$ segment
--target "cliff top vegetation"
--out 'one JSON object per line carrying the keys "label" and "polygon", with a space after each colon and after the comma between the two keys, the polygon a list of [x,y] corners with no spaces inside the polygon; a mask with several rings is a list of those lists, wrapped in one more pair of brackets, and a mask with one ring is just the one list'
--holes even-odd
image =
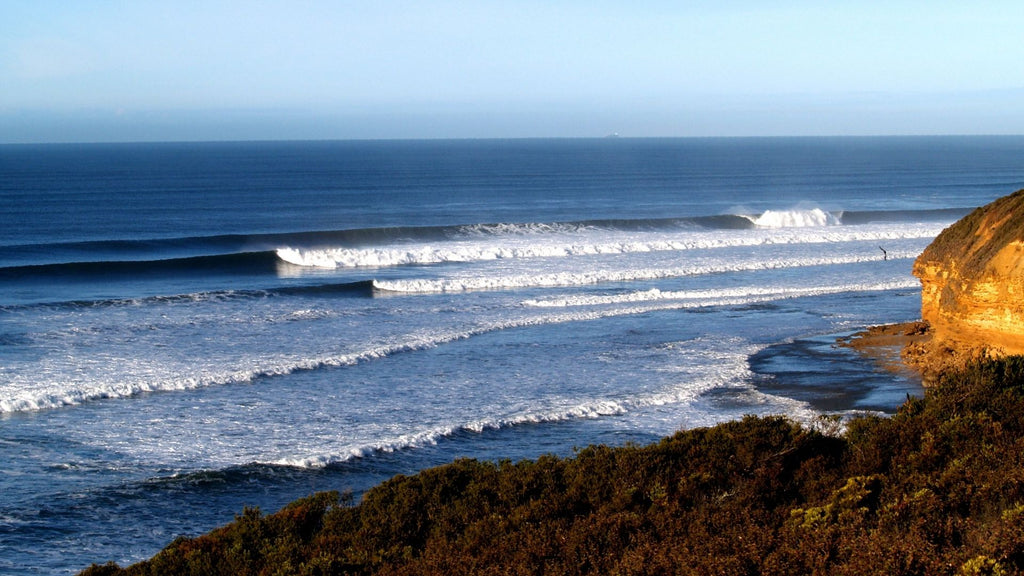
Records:
{"label": "cliff top vegetation", "polygon": [[957,268],[961,276],[975,277],[982,274],[998,252],[1013,242],[1024,241],[1024,188],[975,210],[940,233],[918,258],[917,263],[930,262],[949,263]]}

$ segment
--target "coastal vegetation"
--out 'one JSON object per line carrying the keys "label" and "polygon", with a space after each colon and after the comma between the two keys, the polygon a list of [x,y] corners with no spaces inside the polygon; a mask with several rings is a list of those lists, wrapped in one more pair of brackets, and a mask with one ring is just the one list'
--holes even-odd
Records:
{"label": "coastal vegetation", "polygon": [[151,559],[122,569],[114,564],[90,566],[82,575],[489,574],[1008,574],[1024,572],[1024,356],[981,361],[945,374],[920,398],[909,398],[894,416],[861,415],[844,424],[828,419],[811,428],[781,417],[751,417],[710,427],[682,431],[651,446],[586,447],[567,459],[550,456],[523,462],[460,460],[410,476],[398,476],[367,492],[359,502],[337,493],[318,493],[270,514],[247,508],[232,523],[197,538],[179,538]]}

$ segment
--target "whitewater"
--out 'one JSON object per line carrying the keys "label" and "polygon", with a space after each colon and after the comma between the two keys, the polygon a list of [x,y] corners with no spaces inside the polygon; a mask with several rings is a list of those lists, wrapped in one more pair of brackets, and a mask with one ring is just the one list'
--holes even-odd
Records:
{"label": "whitewater", "polygon": [[316,490],[364,491],[388,478],[465,457],[497,460],[568,454],[591,443],[652,442],[675,431],[751,415],[779,414],[813,426],[823,414],[889,413],[921,387],[913,375],[884,372],[834,341],[871,324],[917,319],[921,286],[911,273],[914,259],[942,229],[982,204],[1024,186],[1024,138],[638,140],[624,139],[564,141],[300,142],[0,146],[0,151],[0,373],[0,573],[72,573],[94,562],[130,563],[150,556],[178,536],[204,533],[252,505],[269,512]]}
{"label": "whitewater", "polygon": [[[453,262],[462,263],[504,259],[550,258],[646,252],[670,252],[733,247],[891,240],[935,237],[937,224],[913,224],[906,228],[887,226],[866,226],[856,229],[830,228],[840,224],[840,219],[815,208],[809,211],[794,210],[769,212],[750,219],[755,226],[769,228],[724,234],[720,232],[685,229],[680,231],[640,233],[592,228],[545,234],[533,226],[510,226],[499,228],[500,232],[477,235],[484,238],[459,239],[443,243],[406,242],[368,248],[333,248],[304,250],[287,247],[277,249],[277,254],[283,261],[300,266],[327,268],[386,267]],[[554,230],[559,227],[541,227]]]}

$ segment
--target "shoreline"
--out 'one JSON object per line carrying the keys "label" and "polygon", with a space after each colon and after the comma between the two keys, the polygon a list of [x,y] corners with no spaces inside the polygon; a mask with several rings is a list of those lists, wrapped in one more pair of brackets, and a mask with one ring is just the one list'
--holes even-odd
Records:
{"label": "shoreline", "polygon": [[850,348],[873,360],[885,369],[903,373],[912,372],[918,376],[925,387],[933,386],[942,374],[951,370],[960,370],[980,359],[998,357],[984,346],[957,346],[947,341],[937,339],[927,321],[915,321],[873,326],[844,338],[837,339],[837,345]]}
{"label": "shoreline", "polygon": [[904,364],[900,357],[904,343],[920,338],[912,334],[914,325],[903,323],[862,328],[855,331],[807,336],[772,345],[752,355],[749,359],[750,368],[756,374],[767,376],[756,382],[755,387],[763,392],[805,402],[818,411],[828,413],[879,412],[893,415],[909,396],[920,396],[924,391],[922,374]]}
{"label": "shoreline", "polygon": [[884,369],[899,373],[913,372],[924,378],[926,371],[924,366],[911,351],[927,348],[933,337],[928,323],[920,320],[910,321],[872,326],[836,340],[837,345],[854,350],[875,362]]}
{"label": "shoreline", "polygon": [[946,361],[942,361],[934,352],[933,333],[928,322],[921,320],[910,321],[872,326],[836,340],[836,346],[848,348],[855,351],[885,371],[897,374],[910,375],[920,380],[923,387],[927,388],[934,384],[940,373],[951,365]]}

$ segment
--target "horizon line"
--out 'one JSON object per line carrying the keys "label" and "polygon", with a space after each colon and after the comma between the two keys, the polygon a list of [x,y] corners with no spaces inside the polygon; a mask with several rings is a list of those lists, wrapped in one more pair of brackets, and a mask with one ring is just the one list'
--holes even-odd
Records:
{"label": "horizon line", "polygon": [[309,138],[170,139],[108,140],[63,140],[41,141],[0,141],[0,146],[97,145],[162,144],[298,143],[303,142],[441,142],[472,141],[527,141],[550,140],[713,140],[826,139],[878,139],[949,138],[1024,138],[1024,133],[933,133],[821,134],[734,135],[647,136],[633,136],[611,133],[603,136],[445,136],[395,137]]}

